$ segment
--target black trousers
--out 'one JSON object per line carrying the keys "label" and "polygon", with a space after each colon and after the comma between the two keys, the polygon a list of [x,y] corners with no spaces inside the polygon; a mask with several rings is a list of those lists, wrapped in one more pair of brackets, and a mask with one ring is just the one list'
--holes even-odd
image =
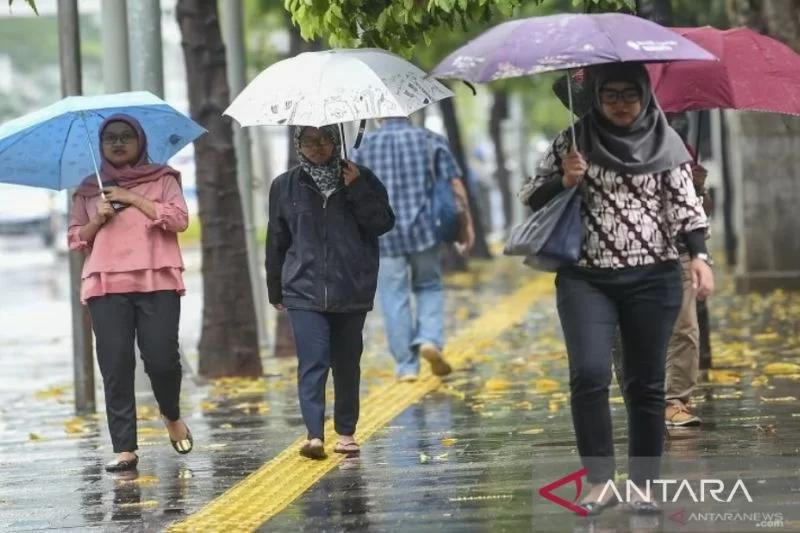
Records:
{"label": "black trousers", "polygon": [[142,358],[161,412],[169,421],[180,419],[179,399],[182,374],[178,344],[178,331],[180,312],[180,296],[174,291],[157,291],[148,293],[134,293],[112,294],[89,299],[88,304],[96,340],[98,361],[104,384],[107,420],[115,453],[137,450],[136,409],[134,383],[136,365],[134,342],[138,343]]}
{"label": "black trousers", "polygon": [[652,265],[615,270],[569,267],[559,270],[556,280],[558,309],[569,357],[571,407],[578,448],[590,482],[600,483],[613,478],[615,467],[609,400],[612,352],[618,327],[623,342],[624,372],[622,387],[628,414],[629,444],[629,478],[638,484],[658,477],[663,449],[665,397],[664,389],[666,348],[681,305],[682,285],[679,263],[670,261]]}
{"label": "black trousers", "polygon": [[289,309],[289,313],[298,354],[298,392],[302,416],[307,428],[308,439],[317,438],[324,440],[325,390],[329,370],[332,370],[334,383],[334,430],[341,435],[354,435],[359,414],[360,360],[363,349],[362,335],[366,313],[326,313]]}

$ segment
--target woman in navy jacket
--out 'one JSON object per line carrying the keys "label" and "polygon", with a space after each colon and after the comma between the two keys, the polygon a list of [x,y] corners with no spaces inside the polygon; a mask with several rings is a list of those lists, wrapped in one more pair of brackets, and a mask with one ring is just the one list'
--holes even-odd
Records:
{"label": "woman in navy jacket", "polygon": [[298,389],[302,415],[308,431],[307,438],[300,451],[302,455],[316,459],[325,458],[324,435],[325,387],[329,369],[333,372],[335,397],[334,426],[339,438],[333,450],[340,453],[357,453],[360,449],[354,438],[359,411],[360,358],[363,350],[362,334],[366,313],[372,309],[376,289],[379,259],[377,238],[394,227],[394,217],[385,188],[370,170],[340,158],[341,140],[336,125],[319,128],[307,127],[296,128],[294,139],[300,164],[273,180],[270,192],[266,266],[269,301],[278,309],[289,313],[298,355]]}

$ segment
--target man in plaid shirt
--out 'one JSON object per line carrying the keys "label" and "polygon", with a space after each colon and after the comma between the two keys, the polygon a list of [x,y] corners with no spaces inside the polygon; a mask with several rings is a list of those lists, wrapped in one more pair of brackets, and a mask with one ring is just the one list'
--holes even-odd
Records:
{"label": "man in plaid shirt", "polygon": [[[468,206],[466,192],[461,181],[462,173],[444,137],[414,125],[406,118],[392,118],[383,121],[381,128],[366,135],[361,146],[353,155],[354,162],[370,168],[386,187],[396,218],[394,229],[379,238],[380,262],[378,288],[389,346],[397,364],[396,375],[400,381],[416,381],[420,369],[419,356],[427,359],[435,375],[445,375],[451,372],[451,366],[442,358],[444,309],[444,292],[440,254],[441,246],[436,237],[431,209],[432,185],[436,179],[450,180],[457,199],[462,206]],[[468,208],[460,241],[467,251],[474,244],[474,234]],[[412,315],[411,295],[416,299],[416,316]]]}

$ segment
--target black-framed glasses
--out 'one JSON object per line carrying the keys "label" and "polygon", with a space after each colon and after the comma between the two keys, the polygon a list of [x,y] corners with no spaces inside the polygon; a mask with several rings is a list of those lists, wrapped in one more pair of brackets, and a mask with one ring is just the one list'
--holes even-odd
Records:
{"label": "black-framed glasses", "polygon": [[125,133],[120,135],[110,134],[104,134],[102,137],[102,141],[104,144],[111,145],[118,143],[125,145],[129,144],[138,138],[135,134],[129,133]]}
{"label": "black-framed glasses", "polygon": [[299,142],[302,147],[311,148],[323,148],[323,149],[332,147],[333,143],[328,138],[323,137],[314,139],[306,138],[301,138]]}
{"label": "black-framed glasses", "polygon": [[641,97],[638,89],[633,88],[629,88],[621,90],[607,89],[605,88],[600,90],[600,99],[603,104],[613,104],[621,101],[622,102],[630,104],[640,101]]}

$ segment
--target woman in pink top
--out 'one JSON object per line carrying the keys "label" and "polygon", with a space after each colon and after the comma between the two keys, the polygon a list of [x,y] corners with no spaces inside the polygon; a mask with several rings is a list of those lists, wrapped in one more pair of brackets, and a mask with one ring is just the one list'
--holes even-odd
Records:
{"label": "woman in pink top", "polygon": [[192,433],[180,417],[179,400],[182,373],[178,348],[180,297],[186,291],[182,279],[183,264],[176,234],[185,230],[188,224],[187,208],[182,193],[179,172],[169,166],[148,163],[146,135],[138,121],[129,115],[117,114],[106,119],[100,127],[102,195],[94,175],[86,178],[74,195],[68,234],[70,250],[84,250],[86,257],[82,273],[81,300],[88,306],[96,339],[98,360],[104,383],[107,417],[116,459],[105,466],[108,472],[135,469],[138,463],[134,382],[135,361],[134,340],[138,342],[142,358],[173,446],[178,453],[187,454],[193,447]]}

